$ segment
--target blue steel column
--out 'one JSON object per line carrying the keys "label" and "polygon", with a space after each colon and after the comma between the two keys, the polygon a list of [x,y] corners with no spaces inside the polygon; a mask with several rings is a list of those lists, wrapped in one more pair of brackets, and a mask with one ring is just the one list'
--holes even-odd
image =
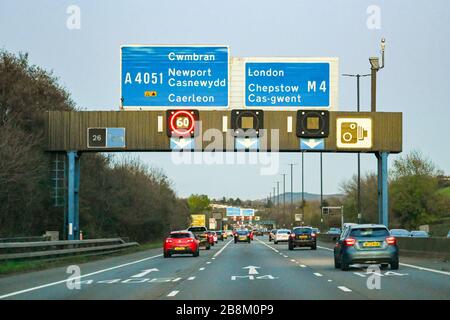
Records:
{"label": "blue steel column", "polygon": [[68,240],[79,240],[79,208],[78,204],[79,178],[80,174],[79,157],[76,151],[67,151],[68,163],[68,200],[67,204],[68,214],[68,223],[67,227],[68,233]]}
{"label": "blue steel column", "polygon": [[387,161],[389,153],[387,152],[382,152],[376,154],[378,165],[378,217],[379,223],[389,227],[388,214],[388,166]]}
{"label": "blue steel column", "polygon": [[80,238],[80,234],[79,213],[79,197],[80,175],[80,156],[78,153],[75,157],[75,169],[74,190],[74,205],[75,221],[75,225],[74,232],[75,240],[79,240]]}
{"label": "blue steel column", "polygon": [[381,184],[382,192],[382,220],[384,225],[388,227],[389,227],[389,223],[388,216],[389,218],[388,201],[388,157],[389,153],[387,152],[382,152],[381,155],[381,160],[382,180]]}

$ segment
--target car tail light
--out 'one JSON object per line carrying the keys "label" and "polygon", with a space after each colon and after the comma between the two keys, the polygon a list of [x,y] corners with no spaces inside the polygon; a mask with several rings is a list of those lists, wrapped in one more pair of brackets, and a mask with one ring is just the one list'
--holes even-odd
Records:
{"label": "car tail light", "polygon": [[390,245],[396,245],[396,238],[392,236],[388,237],[386,239],[387,244]]}
{"label": "car tail light", "polygon": [[166,243],[171,243],[174,241],[170,238],[168,238],[167,240],[166,238]]}
{"label": "car tail light", "polygon": [[290,234],[290,237],[295,238],[295,233],[291,233],[293,234]]}
{"label": "car tail light", "polygon": [[356,239],[352,238],[348,238],[344,240],[344,242],[345,246],[349,246],[350,247],[355,245],[356,241]]}
{"label": "car tail light", "polygon": [[316,234],[315,233],[311,233],[311,237],[314,238],[316,237]]}
{"label": "car tail light", "polygon": [[189,243],[194,242],[194,239],[190,238],[186,241]]}

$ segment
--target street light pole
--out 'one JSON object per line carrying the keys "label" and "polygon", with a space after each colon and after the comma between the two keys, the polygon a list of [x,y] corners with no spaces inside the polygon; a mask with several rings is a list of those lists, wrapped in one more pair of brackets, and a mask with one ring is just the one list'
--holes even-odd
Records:
{"label": "street light pole", "polygon": [[370,57],[369,60],[371,67],[371,112],[376,112],[376,96],[377,88],[376,90],[377,78],[377,73],[380,69],[384,68],[384,58],[385,44],[385,40],[383,37],[381,40],[381,51],[382,57],[381,66],[380,66],[378,57]]}
{"label": "street light pole", "polygon": [[[361,188],[360,167],[360,154],[358,151],[357,156],[357,168],[358,166],[357,173],[357,211],[358,223],[361,223]],[[352,77],[356,77],[357,81],[357,112],[360,112],[360,78],[369,76],[372,74],[343,74],[343,76]]]}
{"label": "street light pole", "polygon": [[302,198],[302,203],[301,208],[302,206],[302,214],[304,219],[304,153],[302,150],[302,164],[301,168],[302,182],[302,195],[301,200]]}
{"label": "street light pole", "polygon": [[285,203],[286,205],[285,200],[285,180],[286,174],[282,173],[284,174],[280,174],[283,176],[283,217],[285,216],[286,212]]}
{"label": "street light pole", "polygon": [[276,184],[277,182],[277,209],[279,210],[280,203],[279,194],[279,183],[281,182],[277,181]]}
{"label": "street light pole", "polygon": [[292,221],[294,217],[293,216],[293,166],[296,164],[292,163],[290,165],[289,163],[290,169],[290,213],[291,219]]}

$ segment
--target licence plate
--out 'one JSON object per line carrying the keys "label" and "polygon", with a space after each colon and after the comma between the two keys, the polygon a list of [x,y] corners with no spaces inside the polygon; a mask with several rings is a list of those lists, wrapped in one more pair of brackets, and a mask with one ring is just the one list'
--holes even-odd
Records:
{"label": "licence plate", "polygon": [[239,240],[247,240],[247,237],[239,237]]}
{"label": "licence plate", "polygon": [[175,251],[182,251],[186,249],[183,247],[175,247]]}
{"label": "licence plate", "polygon": [[302,239],[306,239],[309,237],[307,235],[303,235],[298,238]]}
{"label": "licence plate", "polygon": [[381,246],[381,243],[379,242],[364,242],[363,245],[363,247],[377,247]]}

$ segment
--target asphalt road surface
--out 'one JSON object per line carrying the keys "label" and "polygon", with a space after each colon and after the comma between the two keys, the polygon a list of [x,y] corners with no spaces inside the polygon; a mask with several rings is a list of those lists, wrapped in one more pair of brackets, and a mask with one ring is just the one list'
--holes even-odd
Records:
{"label": "asphalt road surface", "polygon": [[176,256],[166,259],[162,258],[162,249],[156,249],[120,256],[116,256],[79,265],[80,274],[74,273],[78,267],[72,267],[71,274],[67,273],[67,267],[0,277],[0,299],[188,299],[218,299],[222,300],[251,299],[266,300],[283,299],[425,299],[450,299],[450,272],[424,265],[413,264],[405,258],[400,257],[401,264],[399,270],[370,270],[362,266],[355,266],[345,272],[334,268],[332,251],[329,244],[322,244],[314,251],[308,248],[289,251],[286,243],[273,244],[269,242],[267,237],[256,237],[252,243],[238,243],[228,240],[221,242],[208,251],[201,250],[200,257],[184,256]]}

